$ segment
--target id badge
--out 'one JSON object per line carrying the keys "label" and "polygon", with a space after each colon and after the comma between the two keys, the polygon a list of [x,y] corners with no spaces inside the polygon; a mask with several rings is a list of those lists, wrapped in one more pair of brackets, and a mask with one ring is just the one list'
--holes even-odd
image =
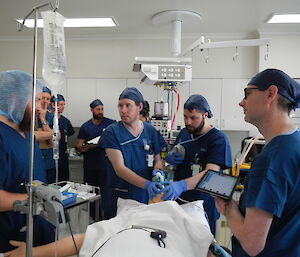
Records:
{"label": "id badge", "polygon": [[147,157],[148,167],[153,167],[154,159],[154,155],[152,154],[148,154]]}
{"label": "id badge", "polygon": [[198,164],[192,164],[191,168],[192,166],[192,176],[193,176],[199,173],[201,169],[201,166]]}

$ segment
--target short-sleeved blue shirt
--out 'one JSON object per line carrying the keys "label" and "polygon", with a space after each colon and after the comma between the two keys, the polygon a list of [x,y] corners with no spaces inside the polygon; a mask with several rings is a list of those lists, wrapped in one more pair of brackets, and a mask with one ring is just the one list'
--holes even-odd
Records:
{"label": "short-sleeved blue shirt", "polygon": [[230,145],[228,140],[226,136],[220,131],[213,127],[205,134],[194,138],[193,135],[188,132],[186,128],[182,129],[176,139],[174,145],[181,144],[185,149],[185,157],[183,163],[177,166],[175,174],[175,180],[185,179],[192,176],[191,163],[195,163],[195,158],[202,168],[203,171],[208,163],[212,163],[218,165],[223,169],[225,169],[232,166],[232,161]]}
{"label": "short-sleeved blue shirt", "polygon": [[[300,132],[298,130],[290,133],[276,136],[264,147],[262,151],[256,158],[252,164],[251,169],[248,173],[245,186],[244,194],[240,202],[240,209],[244,215],[246,208],[258,208],[272,214],[273,219],[264,250],[256,257],[267,257],[300,256],[300,242],[299,238],[300,226],[300,140]],[[241,257],[248,256],[238,244],[234,238],[233,251],[239,253],[232,256]]]}
{"label": "short-sleeved blue shirt", "polygon": [[[117,121],[104,117],[101,123],[97,125],[94,124],[91,119],[83,124],[79,130],[78,139],[82,139],[86,141],[86,142],[96,137],[101,136],[105,129],[111,124],[115,123]],[[93,169],[91,170],[99,169],[99,167],[103,166],[103,151],[99,147],[95,147],[90,149],[84,153],[83,152],[84,160],[84,169]]]}
{"label": "short-sleeved blue shirt", "polygon": [[[29,181],[29,160],[30,138],[29,134],[25,133],[25,138],[22,137],[17,131],[1,122],[0,123],[0,189],[12,193],[26,193],[25,188],[20,184]],[[10,211],[5,212],[0,212],[0,252],[8,251],[12,249],[8,242],[10,240],[25,240],[27,233],[19,231],[26,225],[26,215],[18,212]],[[47,183],[45,169],[40,150],[36,142],[35,144],[34,161],[34,170],[33,179]]]}
{"label": "short-sleeved blue shirt", "polygon": [[[120,150],[123,156],[125,166],[133,171],[140,176],[151,181],[153,167],[149,169],[148,165],[147,156],[151,155],[155,156],[161,152],[163,145],[163,140],[161,136],[151,124],[143,122],[144,128],[138,137],[134,136],[124,125],[121,121],[108,127],[104,132],[99,141],[99,146],[105,149],[113,149]],[[108,176],[112,177],[112,182],[111,187],[128,191],[128,198],[141,202],[146,203],[148,202],[148,196],[147,191],[130,184],[116,175],[114,170],[108,170]]]}

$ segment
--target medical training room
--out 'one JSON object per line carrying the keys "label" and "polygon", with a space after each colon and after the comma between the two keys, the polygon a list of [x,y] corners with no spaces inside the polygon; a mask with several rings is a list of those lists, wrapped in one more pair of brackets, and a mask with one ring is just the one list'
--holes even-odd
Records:
{"label": "medical training room", "polygon": [[143,0],[0,0],[0,257],[64,257],[68,256],[93,257],[250,257],[300,257],[300,110],[300,1],[296,0],[160,0],[147,1]]}

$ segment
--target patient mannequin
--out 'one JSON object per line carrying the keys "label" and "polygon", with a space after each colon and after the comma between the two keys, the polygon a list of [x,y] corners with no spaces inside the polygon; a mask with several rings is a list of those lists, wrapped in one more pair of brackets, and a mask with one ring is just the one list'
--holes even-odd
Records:
{"label": "patient mannequin", "polygon": [[[166,257],[170,256],[183,257],[210,257],[215,256],[208,254],[208,248],[213,239],[207,222],[204,216],[202,202],[200,207],[189,204],[186,208],[179,206],[175,201],[170,201],[147,205],[141,204],[131,200],[122,200],[121,208],[118,201],[118,215],[114,218],[96,223],[90,225],[85,234],[78,234],[74,235],[74,240],[80,256],[110,256],[108,257],[120,256],[122,250],[122,256],[137,256],[142,257],[155,256]],[[76,255],[77,252],[73,240],[70,236],[53,243],[32,248],[32,257],[46,257],[55,256],[62,257]],[[159,247],[155,239],[151,238],[148,228],[154,228],[166,231],[167,235],[164,241],[166,248]],[[23,242],[11,241],[10,243],[18,248],[4,254],[5,257],[21,257],[25,256],[26,244]],[[137,226],[141,226],[147,229],[131,229],[132,225]],[[182,242],[180,248],[178,242]]]}

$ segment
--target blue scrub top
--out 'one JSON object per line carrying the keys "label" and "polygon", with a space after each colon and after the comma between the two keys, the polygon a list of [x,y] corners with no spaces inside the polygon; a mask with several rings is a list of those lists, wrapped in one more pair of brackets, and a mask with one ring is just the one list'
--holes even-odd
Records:
{"label": "blue scrub top", "polygon": [[[104,116],[102,121],[99,125],[95,125],[92,121],[92,119],[84,123],[81,127],[78,135],[78,139],[82,139],[86,141],[88,141],[96,137],[101,136],[106,128],[111,124],[115,123],[116,121],[105,117]],[[103,166],[104,159],[104,155],[103,150],[98,147],[97,147],[90,149],[84,153],[83,152],[84,160],[84,168],[93,170],[97,169],[102,166]]]}
{"label": "blue scrub top", "polygon": [[[25,139],[14,129],[1,122],[0,123],[0,190],[2,190],[13,193],[27,193],[24,187],[19,184],[29,181],[29,161],[30,137],[27,132]],[[11,211],[7,211],[5,212],[0,212],[0,252],[8,251],[12,249],[8,242],[10,240],[25,240],[26,236],[25,232],[19,232],[26,224],[26,215]],[[34,164],[34,172],[33,176],[34,180],[38,180],[47,183],[45,169],[40,150],[36,142],[35,141]],[[41,233],[40,237],[42,237]]]}
{"label": "blue scrub top", "polygon": [[68,147],[67,142],[68,144],[68,137],[72,136],[75,132],[71,123],[67,118],[62,115],[61,115],[59,119],[59,129],[61,134],[61,138],[59,142],[59,150],[58,171],[58,181],[68,181],[69,179],[69,161],[68,157],[69,157],[67,149]]}
{"label": "blue scrub top", "polygon": [[[218,165],[223,169],[231,167],[232,163],[231,151],[229,142],[226,136],[220,131],[213,127],[205,134],[194,138],[193,135],[188,132],[186,128],[182,129],[176,139],[174,145],[181,144],[185,149],[185,157],[183,162],[176,167],[174,176],[174,180],[179,180],[188,178],[192,176],[192,171],[191,166],[193,162],[199,165],[203,171],[208,163],[212,163]],[[208,217],[211,230],[214,235],[215,231],[216,221],[219,218],[219,214],[216,209],[214,200],[210,195],[196,190],[190,190],[183,193],[180,197],[188,201],[200,200],[204,200],[204,208]]]}
{"label": "blue scrub top", "polygon": [[[300,174],[299,170],[300,150],[300,132],[298,130],[288,134],[283,134],[275,137],[264,147],[262,151],[256,158],[252,164],[251,169],[248,173],[245,183],[244,193],[240,201],[240,210],[244,216],[246,208],[258,208],[272,214],[273,219],[264,250],[256,257],[265,257],[300,256],[300,242],[299,238],[300,226]],[[237,240],[233,237],[233,257],[249,257],[240,246]]]}
{"label": "blue scrub top", "polygon": [[[121,151],[124,160],[125,166],[133,171],[140,176],[148,180],[151,180],[153,167],[148,167],[147,156],[151,155],[155,156],[161,152],[163,145],[163,140],[161,136],[151,124],[144,122],[143,123],[144,128],[140,135],[136,137],[124,126],[123,122],[120,121],[108,127],[104,132],[99,142],[99,146],[105,149],[115,149]],[[135,200],[144,203],[148,203],[148,195],[147,191],[130,184],[117,176],[111,165],[109,165],[108,176],[110,180],[110,187],[126,193],[122,194],[123,197]],[[150,150],[145,150],[148,146]]]}
{"label": "blue scrub top", "polygon": [[175,174],[175,180],[179,180],[187,178],[192,176],[191,163],[196,163],[200,165],[203,171],[208,163],[212,163],[218,165],[223,169],[228,168],[232,166],[232,161],[230,145],[228,140],[226,136],[220,131],[215,128],[211,128],[206,134],[194,138],[193,135],[188,132],[186,128],[183,128],[180,132],[176,139],[174,145],[181,144],[185,149],[185,157],[183,162],[177,166]]}
{"label": "blue scrub top", "polygon": [[67,150],[67,142],[66,137],[72,136],[75,132],[71,123],[70,120],[65,117],[66,116],[61,115],[59,119],[59,129],[61,134],[61,138],[59,142],[59,152],[60,156],[58,157],[63,158],[68,157]]}

